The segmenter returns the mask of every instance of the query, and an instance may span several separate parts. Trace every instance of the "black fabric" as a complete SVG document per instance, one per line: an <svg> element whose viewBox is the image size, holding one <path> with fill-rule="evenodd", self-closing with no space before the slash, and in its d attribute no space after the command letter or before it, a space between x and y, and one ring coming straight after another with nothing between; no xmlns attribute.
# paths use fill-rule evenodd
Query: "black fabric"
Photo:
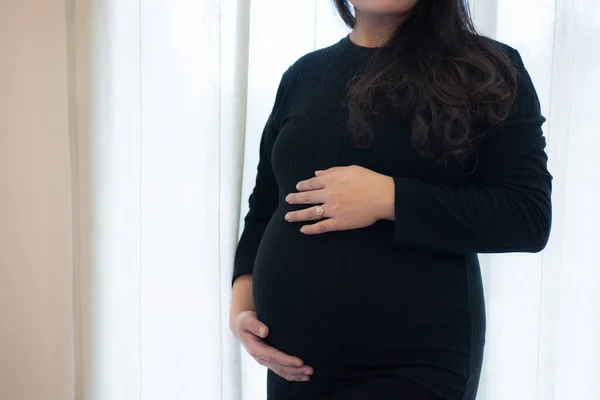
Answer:
<svg viewBox="0 0 600 400"><path fill-rule="evenodd" d="M346 90L350 79L362 72L375 49L355 45L347 36L333 46L304 55L283 74L273 109L262 134L256 180L236 253L232 282L242 274L253 274L253 296L258 317L271 328L266 342L289 354L302 358L315 372L310 382L288 382L269 371L267 382L269 400L308 399L327 400L361 398L358 392L379 399L474 399L479 381L485 338L485 312L483 291L477 252L539 252L548 240L551 217L551 176L547 169L546 144L541 128L545 120L541 114L537 94L517 50L498 42L518 69L517 111L478 142L476 156L471 162L440 164L421 158L411 146L410 122L394 116L375 120L375 139L368 150L353 146L347 126ZM284 218L286 212L308 207L285 203L285 195L296 191L297 182L314 176L314 170L355 164L395 178L395 221L381 220L366 228L306 236L298 230L307 222L288 223Z"/></svg>

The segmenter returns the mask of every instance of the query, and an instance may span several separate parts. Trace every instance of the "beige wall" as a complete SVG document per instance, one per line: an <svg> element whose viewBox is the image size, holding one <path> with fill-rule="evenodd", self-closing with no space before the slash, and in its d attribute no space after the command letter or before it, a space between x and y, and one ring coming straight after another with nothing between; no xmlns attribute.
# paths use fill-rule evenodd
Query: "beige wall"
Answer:
<svg viewBox="0 0 600 400"><path fill-rule="evenodd" d="M72 235L68 116L67 53L65 0L0 0L0 400L67 400L73 398L72 300Z"/></svg>

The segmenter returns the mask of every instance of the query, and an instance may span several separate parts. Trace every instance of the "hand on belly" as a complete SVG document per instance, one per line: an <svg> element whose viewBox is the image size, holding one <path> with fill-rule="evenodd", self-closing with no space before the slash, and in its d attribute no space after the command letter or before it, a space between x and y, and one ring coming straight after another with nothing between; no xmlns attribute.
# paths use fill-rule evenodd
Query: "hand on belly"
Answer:
<svg viewBox="0 0 600 400"><path fill-rule="evenodd" d="M334 167L324 171L315 171L316 177L299 182L297 188L301 193L291 193L286 197L286 201L291 204L319 204L303 210L289 212L284 218L289 222L293 222L325 219L320 222L302 227L301 232L308 234L318 234L331 231L347 230L366 227L382 219L394 220L394 183L393 178L353 164L352 166Z"/></svg>
<svg viewBox="0 0 600 400"><path fill-rule="evenodd" d="M310 381L310 375L314 373L311 367L305 365L300 358L291 356L282 352L271 346L267 345L263 339L267 337L269 333L269 328L257 319L256 312L250 311L246 311L239 314L234 323L233 330L235 335L240 341L250 355L260 364L270 369L276 374L289 381Z"/></svg>

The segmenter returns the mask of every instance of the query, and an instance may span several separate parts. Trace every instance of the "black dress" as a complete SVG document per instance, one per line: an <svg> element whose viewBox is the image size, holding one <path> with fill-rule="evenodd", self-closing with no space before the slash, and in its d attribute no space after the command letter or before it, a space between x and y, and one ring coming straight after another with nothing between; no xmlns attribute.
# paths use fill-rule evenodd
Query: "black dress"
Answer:
<svg viewBox="0 0 600 400"><path fill-rule="evenodd" d="M268 400L319 399L323 400L474 399L479 384L485 337L485 307L477 252L539 252L548 241L551 219L551 176L548 171L539 100L517 50L498 42L518 69L517 110L498 128L489 132L477 145L477 162L436 164L419 156L411 146L409 121L391 117L375 121L374 143L366 150L353 145L346 124L348 114L345 102L348 82L362 71L374 49L358 46L347 36L334 45L303 56L284 73L260 143L260 159L244 229L237 248L233 276L252 273L254 300L258 318L271 328L266 342L286 353L299 357L315 370L310 382L290 382L269 371L267 377ZM299 181L315 176L313 171L355 164L395 178L395 221L381 220L366 228L304 236L299 227L312 222L286 222L284 213L310 206L286 204L285 198Z"/></svg>

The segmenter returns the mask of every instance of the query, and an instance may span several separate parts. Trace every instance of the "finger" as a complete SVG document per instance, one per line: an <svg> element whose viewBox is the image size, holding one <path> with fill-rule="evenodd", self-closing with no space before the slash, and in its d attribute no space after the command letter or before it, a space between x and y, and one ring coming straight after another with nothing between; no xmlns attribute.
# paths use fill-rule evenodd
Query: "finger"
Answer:
<svg viewBox="0 0 600 400"><path fill-rule="evenodd" d="M299 358L294 356L289 355L278 350L271 346L265 345L265 347L260 347L258 355L264 359L269 362L291 367L294 366L299 367L304 365L303 361Z"/></svg>
<svg viewBox="0 0 600 400"><path fill-rule="evenodd" d="M267 346L263 351L261 355L263 358L270 362L279 364L283 366L288 366L290 367L295 366L299 367L303 365L303 361L299 358L294 356L289 355L278 350L273 347L267 345Z"/></svg>
<svg viewBox="0 0 600 400"><path fill-rule="evenodd" d="M307 180L304 180L297 183L296 188L299 191L305 191L322 189L326 186L325 183L324 179L319 177L315 177Z"/></svg>
<svg viewBox="0 0 600 400"><path fill-rule="evenodd" d="M259 358L256 358L257 362L273 371L277 375L289 381L307 381L310 379L310 375L303 373L295 373L283 372L282 367L277 364L273 364Z"/></svg>
<svg viewBox="0 0 600 400"><path fill-rule="evenodd" d="M267 325L263 323L259 320L255 318L247 318L240 322L240 327L245 330L259 337L264 338L268 335L269 329Z"/></svg>
<svg viewBox="0 0 600 400"><path fill-rule="evenodd" d="M288 375L302 375L300 376L310 375L314 374L314 369L308 366L294 367L283 366L279 364L267 361L259 357L255 357L255 360L260 364L264 366L268 367L272 369L275 368L279 371Z"/></svg>
<svg viewBox="0 0 600 400"><path fill-rule="evenodd" d="M330 218L317 223L309 225L305 225L299 230L305 234L312 235L321 234L327 232L339 230L336 219Z"/></svg>
<svg viewBox="0 0 600 400"><path fill-rule="evenodd" d="M315 175L318 176L319 176L339 170L340 167L332 167L325 170L319 170L315 171Z"/></svg>
<svg viewBox="0 0 600 400"><path fill-rule="evenodd" d="M290 204L318 204L324 202L324 189L318 190L312 190L303 192L295 193L291 193L287 195L285 200Z"/></svg>
<svg viewBox="0 0 600 400"><path fill-rule="evenodd" d="M276 368L282 373L289 375L310 376L315 372L311 367L307 366L297 367L289 367L274 363L269 363L269 368Z"/></svg>
<svg viewBox="0 0 600 400"><path fill-rule="evenodd" d="M269 368L278 375L289 381L306 381L310 380L310 375L305 374L303 373L299 374L291 373L283 367L277 364L268 363L268 368Z"/></svg>
<svg viewBox="0 0 600 400"><path fill-rule="evenodd" d="M314 206L306 209L292 212L288 212L285 216L285 219L289 222L307 221L314 220L319 220L325 218L325 213L319 216L316 211L318 206ZM324 210L325 210L325 206L321 206Z"/></svg>
<svg viewBox="0 0 600 400"><path fill-rule="evenodd" d="M289 381L306 381L310 380L310 374L300 373L301 374L290 372L289 369L273 363L267 363L269 368L278 375Z"/></svg>
<svg viewBox="0 0 600 400"><path fill-rule="evenodd" d="M254 357L259 357L268 362L271 362L279 364L283 366L294 367L292 366L300 367L304 365L303 361L299 358L282 352L273 347L268 345L256 336L249 334L251 338L245 338L244 343L249 353Z"/></svg>

